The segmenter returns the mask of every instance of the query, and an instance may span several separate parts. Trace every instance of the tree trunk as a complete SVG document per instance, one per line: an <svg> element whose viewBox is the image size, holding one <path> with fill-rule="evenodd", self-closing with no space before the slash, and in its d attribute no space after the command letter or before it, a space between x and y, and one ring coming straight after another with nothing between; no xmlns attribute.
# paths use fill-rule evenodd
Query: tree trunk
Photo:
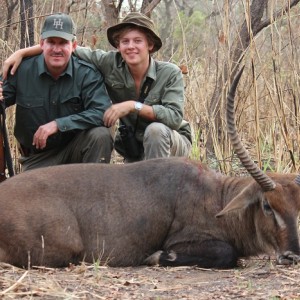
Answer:
<svg viewBox="0 0 300 300"><path fill-rule="evenodd" d="M102 11L104 16L105 24L105 29L109 27L117 24L118 22L119 13L120 13L119 7L115 6L114 2L113 2L110 0L102 0L101 3Z"/></svg>
<svg viewBox="0 0 300 300"><path fill-rule="evenodd" d="M8 41L11 27L9 24L11 23L12 17L15 9L18 4L18 0L13 1L11 0L10 1L6 0L7 14L7 25L9 25L5 28L4 39L6 41Z"/></svg>
<svg viewBox="0 0 300 300"><path fill-rule="evenodd" d="M161 0L143 0L140 12L148 16L149 17L151 17L151 14L155 7L159 4Z"/></svg>
<svg viewBox="0 0 300 300"><path fill-rule="evenodd" d="M35 45L34 36L34 20L33 15L34 17L33 4L33 0L27 0L26 3L27 1L28 16L27 14L28 19L27 23L28 33L29 46L31 46Z"/></svg>
<svg viewBox="0 0 300 300"><path fill-rule="evenodd" d="M164 51L160 51L160 53L162 60L168 60L172 55L172 47L173 39L169 37L172 36L172 31L171 29L173 25L172 25L174 21L172 15L172 9L173 1L175 0L164 0L165 9L164 13L164 17L165 21L161 24L160 29L160 36L162 41L164 41L163 50Z"/></svg>
<svg viewBox="0 0 300 300"><path fill-rule="evenodd" d="M33 4L32 0L20 0L20 15L21 27L21 31L20 36L21 34L20 48L22 48L35 45L34 44L34 29L33 8Z"/></svg>
<svg viewBox="0 0 300 300"><path fill-rule="evenodd" d="M105 23L105 29L118 23L121 16L120 17L121 8L124 0L120 0L117 6L116 6L115 2L114 2L110 0L102 0L101 5L104 17ZM147 14L149 17L154 8L159 4L161 0L143 0L141 8L141 12ZM131 0L127 1L129 2L130 11L137 11L136 6L133 5Z"/></svg>

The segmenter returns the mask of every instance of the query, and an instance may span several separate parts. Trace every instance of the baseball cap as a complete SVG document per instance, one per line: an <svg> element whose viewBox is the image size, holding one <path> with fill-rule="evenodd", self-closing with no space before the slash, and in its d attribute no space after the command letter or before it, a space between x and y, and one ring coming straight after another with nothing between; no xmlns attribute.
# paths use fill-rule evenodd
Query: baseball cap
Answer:
<svg viewBox="0 0 300 300"><path fill-rule="evenodd" d="M76 30L75 25L72 19L69 15L60 13L58 14L51 15L46 17L41 33L42 40L51 37L58 37L71 41L75 38L76 34Z"/></svg>

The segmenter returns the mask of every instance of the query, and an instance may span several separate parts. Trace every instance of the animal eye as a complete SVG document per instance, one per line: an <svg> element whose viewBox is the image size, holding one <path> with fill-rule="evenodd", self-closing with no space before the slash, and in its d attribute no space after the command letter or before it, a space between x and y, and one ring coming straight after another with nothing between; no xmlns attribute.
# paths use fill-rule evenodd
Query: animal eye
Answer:
<svg viewBox="0 0 300 300"><path fill-rule="evenodd" d="M263 210L266 215L270 215L273 214L272 208L271 207L267 201L265 199L263 202Z"/></svg>

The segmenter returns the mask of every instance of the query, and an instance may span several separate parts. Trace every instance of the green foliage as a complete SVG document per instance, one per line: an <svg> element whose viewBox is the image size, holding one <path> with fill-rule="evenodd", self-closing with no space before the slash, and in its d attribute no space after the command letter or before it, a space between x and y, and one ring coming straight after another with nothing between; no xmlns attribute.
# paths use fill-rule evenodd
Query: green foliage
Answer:
<svg viewBox="0 0 300 300"><path fill-rule="evenodd" d="M98 273L100 269L100 260L98 259L96 260L94 260L93 266L95 273Z"/></svg>
<svg viewBox="0 0 300 300"><path fill-rule="evenodd" d="M265 161L263 161L263 165L262 168L263 172L272 171L270 172L275 172L275 171L272 165L271 164L271 157L270 157Z"/></svg>
<svg viewBox="0 0 300 300"><path fill-rule="evenodd" d="M202 34L204 31L205 19L205 15L200 11L194 11L192 15L188 16L181 10L178 17L181 21L175 20L174 29L173 33L172 40L176 41L175 45L176 53L174 59L180 61L180 58L184 57L184 49L188 48L190 53L193 52L198 56L201 51L202 51L199 45L202 39Z"/></svg>
<svg viewBox="0 0 300 300"><path fill-rule="evenodd" d="M179 14L180 22L176 22L176 25L174 31L174 38L180 40L182 39L183 33L184 32L186 36L188 36L191 38L195 38L194 33L199 33L200 36L200 34L204 24L205 17L202 12L198 11L194 11L192 15L190 17L186 15L182 10Z"/></svg>
<svg viewBox="0 0 300 300"><path fill-rule="evenodd" d="M262 171L265 172L269 171L274 172L275 172L274 166L274 162L272 158L272 155L273 151L272 147L266 140L262 140L261 143L262 147L261 152L263 157L267 157L264 159L262 159Z"/></svg>
<svg viewBox="0 0 300 300"><path fill-rule="evenodd" d="M200 141L201 133L200 129L194 134L192 146L190 157L191 158L197 160L199 160L201 154L200 145Z"/></svg>

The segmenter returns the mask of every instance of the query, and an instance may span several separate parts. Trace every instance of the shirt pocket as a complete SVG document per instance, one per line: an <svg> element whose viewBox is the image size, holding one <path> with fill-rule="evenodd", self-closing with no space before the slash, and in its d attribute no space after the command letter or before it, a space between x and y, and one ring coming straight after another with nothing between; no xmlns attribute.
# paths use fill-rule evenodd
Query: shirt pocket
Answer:
<svg viewBox="0 0 300 300"><path fill-rule="evenodd" d="M35 109L42 108L44 107L45 99L44 97L26 96L17 96L16 99L16 104L23 108L24 109Z"/></svg>
<svg viewBox="0 0 300 300"><path fill-rule="evenodd" d="M112 89L124 89L125 86L124 82L120 81L118 81L114 78L116 77L110 76L112 77L109 76L105 77L105 82L106 86L110 87Z"/></svg>
<svg viewBox="0 0 300 300"><path fill-rule="evenodd" d="M120 74L119 70L114 69L108 74L104 77L105 85L111 88L121 89L125 87L124 79L122 75Z"/></svg>
<svg viewBox="0 0 300 300"><path fill-rule="evenodd" d="M48 114L46 113L45 104L45 98L41 97L31 96L17 96L16 101L16 127L21 129L19 130L23 132L27 131L32 133L32 136L40 125L47 123L48 118Z"/></svg>
<svg viewBox="0 0 300 300"><path fill-rule="evenodd" d="M67 116L67 115L79 113L83 111L84 110L84 106L80 96L70 96L61 100L61 112L62 116Z"/></svg>
<svg viewBox="0 0 300 300"><path fill-rule="evenodd" d="M108 93L113 103L117 103L125 101L129 99L133 99L135 98L135 94L128 90L125 85L123 81L119 81L113 76L106 76L105 79L105 85Z"/></svg>
<svg viewBox="0 0 300 300"><path fill-rule="evenodd" d="M112 82L111 85L112 88L117 89L124 89L125 85L123 82Z"/></svg>
<svg viewBox="0 0 300 300"><path fill-rule="evenodd" d="M151 106L154 105L161 104L161 99L159 94L154 94L150 93L146 98L145 100L145 104L147 104Z"/></svg>

